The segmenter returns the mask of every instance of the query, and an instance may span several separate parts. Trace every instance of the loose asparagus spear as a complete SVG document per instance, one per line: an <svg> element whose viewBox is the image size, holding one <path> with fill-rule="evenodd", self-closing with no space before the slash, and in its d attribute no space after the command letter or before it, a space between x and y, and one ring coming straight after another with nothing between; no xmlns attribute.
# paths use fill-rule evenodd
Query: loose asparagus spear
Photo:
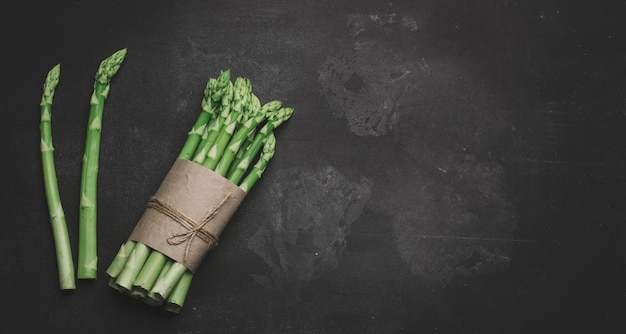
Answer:
<svg viewBox="0 0 626 334"><path fill-rule="evenodd" d="M71 290L76 288L74 276L75 272L65 216L61 202L59 193L54 160L53 151L51 123L51 111L54 93L59 80L60 72L60 65L56 64L49 72L44 83L42 98L40 105L41 109L41 120L40 124L41 140L41 149L43 173L44 184L56 252L59 281L59 287L63 290Z"/></svg>
<svg viewBox="0 0 626 334"><path fill-rule="evenodd" d="M81 191L79 222L78 276L79 279L96 279L97 271L97 247L96 228L97 212L96 208L97 192L97 180L102 120L104 105L110 89L110 81L117 72L126 54L126 49L121 49L101 62L95 77L94 89L90 104L90 109L83 162L81 182Z"/></svg>

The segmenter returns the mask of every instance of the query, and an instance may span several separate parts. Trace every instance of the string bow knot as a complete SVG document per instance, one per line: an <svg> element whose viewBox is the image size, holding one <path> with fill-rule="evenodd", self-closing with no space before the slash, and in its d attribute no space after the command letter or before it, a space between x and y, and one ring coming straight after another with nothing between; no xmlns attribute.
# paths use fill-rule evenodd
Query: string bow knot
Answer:
<svg viewBox="0 0 626 334"><path fill-rule="evenodd" d="M198 222L195 222L191 219L173 207L155 197L151 197L147 204L147 207L151 208L167 216L184 227L186 231L172 235L167 239L167 243L171 245L179 245L185 243L184 261L188 260L187 259L192 241L197 237L209 244L209 249L217 246L217 238L209 232L203 228L206 224L212 220L219 212L220 207L230 198L231 193L229 193L215 206L214 206L209 210L204 218Z"/></svg>

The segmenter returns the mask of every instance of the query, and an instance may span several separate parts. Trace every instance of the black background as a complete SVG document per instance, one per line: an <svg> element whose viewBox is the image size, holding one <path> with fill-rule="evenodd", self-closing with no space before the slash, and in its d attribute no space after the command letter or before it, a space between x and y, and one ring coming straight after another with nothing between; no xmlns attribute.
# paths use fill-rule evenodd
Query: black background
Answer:
<svg viewBox="0 0 626 334"><path fill-rule="evenodd" d="M51 1L47 2L5 1L0 6L1 67L0 92L0 134L3 160L1 196L3 217L0 257L3 297L0 324L6 332L303 333L616 333L626 331L626 195L625 190L626 132L626 2L618 1L423 0L419 1L262 1ZM205 81L227 68L236 76L248 77L262 102L276 99L296 109L293 118L277 131L278 153L198 272L181 315L170 315L119 295L107 286L106 268L174 160L198 112ZM61 79L54 99L52 123L59 185L74 252L77 247L78 194L82 153L93 78L100 60L126 46L127 58L112 83L104 117L98 193L99 278L95 281L78 283L77 290L66 294L58 290L54 252L42 182L39 147L39 102L45 73L61 62Z"/></svg>

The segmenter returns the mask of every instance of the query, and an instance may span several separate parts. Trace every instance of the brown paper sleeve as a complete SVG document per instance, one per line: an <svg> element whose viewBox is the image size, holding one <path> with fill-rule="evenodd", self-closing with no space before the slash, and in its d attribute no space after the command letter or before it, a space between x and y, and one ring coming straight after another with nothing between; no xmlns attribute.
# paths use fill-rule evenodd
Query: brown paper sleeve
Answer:
<svg viewBox="0 0 626 334"><path fill-rule="evenodd" d="M152 198L174 209L196 225L200 224L213 211L213 215L201 228L214 238L215 242L207 242L198 236L189 238L183 242L176 244L170 242L174 236L190 235L190 227L178 222L173 218L152 207L147 207L144 213L131 233L129 239L146 245L184 265L193 272L197 269L207 252L212 248L216 246L216 241L246 195L244 191L224 177L192 161L177 159Z"/></svg>

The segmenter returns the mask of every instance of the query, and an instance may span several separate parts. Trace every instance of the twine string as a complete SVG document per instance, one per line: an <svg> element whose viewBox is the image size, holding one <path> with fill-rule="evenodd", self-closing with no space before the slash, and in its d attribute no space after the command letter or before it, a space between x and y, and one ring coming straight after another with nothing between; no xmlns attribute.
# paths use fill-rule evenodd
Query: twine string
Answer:
<svg viewBox="0 0 626 334"><path fill-rule="evenodd" d="M194 222L193 220L182 213L176 208L162 201L155 197L151 197L146 206L155 210L167 216L185 228L185 232L172 235L167 240L168 244L173 245L179 245L185 243L184 261L188 260L187 259L191 244L194 238L197 237L209 244L209 249L217 246L217 238L209 232L203 228L206 224L214 218L219 212L220 207L230 198L231 193L229 193L215 206L214 206L209 210L204 218L198 222Z"/></svg>

